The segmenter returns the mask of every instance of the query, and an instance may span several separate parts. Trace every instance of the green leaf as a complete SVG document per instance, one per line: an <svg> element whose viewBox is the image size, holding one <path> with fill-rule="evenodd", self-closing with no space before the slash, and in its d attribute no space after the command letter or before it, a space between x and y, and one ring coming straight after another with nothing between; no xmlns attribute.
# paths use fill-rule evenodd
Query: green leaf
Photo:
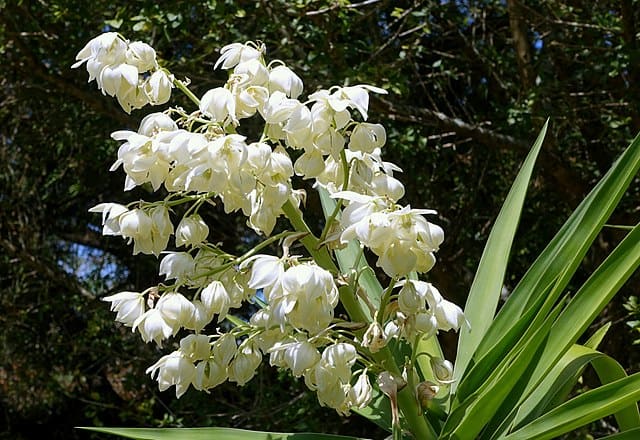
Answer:
<svg viewBox="0 0 640 440"><path fill-rule="evenodd" d="M142 440L256 440L362 440L364 439L354 437L312 433L274 433L227 428L107 428L82 427L78 428L92 431L116 435L127 438Z"/></svg>
<svg viewBox="0 0 640 440"><path fill-rule="evenodd" d="M576 384L585 367L594 359L603 355L595 350L579 345L573 345L547 374L543 380L518 408L516 417L513 422L514 426L518 427L528 423L564 401L566 397Z"/></svg>
<svg viewBox="0 0 640 440"><path fill-rule="evenodd" d="M547 130L548 124L548 119L540 132L530 152L524 162L508 194L487 241L464 310L465 316L471 327L463 327L460 331L454 374L454 379L459 380L462 376L472 356L480 342L483 338L493 319L503 286L505 274L513 240L516 231L530 178ZM455 381L452 390L455 391Z"/></svg>
<svg viewBox="0 0 640 440"><path fill-rule="evenodd" d="M603 178L578 207L520 281L494 320L477 349L477 354L483 354L512 326L544 290L543 288L562 273L566 274L565 280L574 273L596 236L624 193L640 166L640 137L638 135Z"/></svg>
<svg viewBox="0 0 640 440"><path fill-rule="evenodd" d="M529 392L538 387L539 383L549 371L579 338L625 282L635 271L640 264L640 224L628 234L578 291L555 322L551 330L548 341L541 355L537 367L529 380L529 384L524 393L525 397Z"/></svg>
<svg viewBox="0 0 640 440"><path fill-rule="evenodd" d="M587 392L576 397L540 417L518 430L506 436L505 439L535 439L540 440L551 439L614 413L640 400L640 372Z"/></svg>

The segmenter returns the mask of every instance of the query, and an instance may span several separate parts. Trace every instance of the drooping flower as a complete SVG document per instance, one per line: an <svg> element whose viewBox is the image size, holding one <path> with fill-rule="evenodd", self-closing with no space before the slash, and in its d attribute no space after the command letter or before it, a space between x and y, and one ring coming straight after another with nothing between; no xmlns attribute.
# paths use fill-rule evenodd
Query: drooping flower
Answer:
<svg viewBox="0 0 640 440"><path fill-rule="evenodd" d="M135 321L145 312L145 299L143 294L136 292L125 291L105 297L101 300L111 302L111 311L117 312L115 320L129 327L133 326Z"/></svg>

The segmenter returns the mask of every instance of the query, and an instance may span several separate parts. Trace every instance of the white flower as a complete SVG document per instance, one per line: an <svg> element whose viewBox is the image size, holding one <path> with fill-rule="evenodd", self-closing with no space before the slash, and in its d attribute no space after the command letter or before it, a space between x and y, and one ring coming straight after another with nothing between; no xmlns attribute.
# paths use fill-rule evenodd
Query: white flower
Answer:
<svg viewBox="0 0 640 440"><path fill-rule="evenodd" d="M331 322L334 309L338 301L338 291L331 273L312 263L304 263L289 268L282 277L282 289L278 294L272 293L269 298L274 312L274 319L278 320L281 326L288 322L295 327L305 329L313 333L317 333L327 328Z"/></svg>
<svg viewBox="0 0 640 440"><path fill-rule="evenodd" d="M162 345L162 340L169 338L174 333L174 329L167 321L165 317L160 310L153 308L139 316L133 324L133 330L137 329L141 335L143 341L147 343L153 340L160 346Z"/></svg>
<svg viewBox="0 0 640 440"><path fill-rule="evenodd" d="M157 256L165 249L168 243L169 237L173 232L173 226L170 221L167 208L163 205L149 209L149 214L141 209L136 209L125 213L120 216L120 232L123 237L128 238L134 241L133 255L141 252L147 254L153 254Z"/></svg>
<svg viewBox="0 0 640 440"><path fill-rule="evenodd" d="M175 333L179 328L184 326L192 320L195 309L193 304L188 299L178 292L167 292L159 299L155 307L155 308L161 312L165 320L174 330Z"/></svg>
<svg viewBox="0 0 640 440"><path fill-rule="evenodd" d="M169 74L163 70L156 70L147 80L145 86L145 91L149 101L153 105L160 105L169 101L171 94L171 90L173 87L173 82L174 78L172 74Z"/></svg>
<svg viewBox="0 0 640 440"><path fill-rule="evenodd" d="M231 305L231 299L224 285L218 279L212 282L201 292L200 297L202 302L208 311L212 314L219 314L218 321L219 322L223 321L226 316Z"/></svg>
<svg viewBox="0 0 640 440"><path fill-rule="evenodd" d="M214 67L215 68L221 67L223 69L229 69L235 67L237 64L251 60L260 58L263 48L258 49L249 43L244 44L238 43L233 43L223 47L220 51L221 55Z"/></svg>
<svg viewBox="0 0 640 440"><path fill-rule="evenodd" d="M196 246L205 241L209 233L209 229L207 225L197 213L188 217L184 217L176 229L175 234L176 246Z"/></svg>
<svg viewBox="0 0 640 440"><path fill-rule="evenodd" d="M223 87L219 87L208 91L202 96L199 108L202 113L212 118L213 121L226 125L230 122L237 124L238 122L236 116L236 101L232 93L227 89Z"/></svg>
<svg viewBox="0 0 640 440"><path fill-rule="evenodd" d="M364 370L349 391L348 398L348 406L361 409L367 406L372 399L373 389L369 380L366 370Z"/></svg>
<svg viewBox="0 0 640 440"><path fill-rule="evenodd" d="M184 252L169 252L162 260L160 264L159 271L159 275L165 275L165 279L174 279L181 280L186 278L193 273L195 266L194 258L188 253Z"/></svg>
<svg viewBox="0 0 640 440"><path fill-rule="evenodd" d="M195 378L196 374L196 369L192 362L188 359L179 351L175 351L168 355L164 356L153 365L146 370L146 373L151 375L152 379L157 376L160 391L164 391L174 384L176 387L176 397L179 398L186 392L189 386Z"/></svg>
<svg viewBox="0 0 640 440"><path fill-rule="evenodd" d="M386 142L386 133L384 127L379 124L373 124L364 122L366 123L358 123L351 133L349 144L349 149L356 151L361 151L371 153L377 148L381 148Z"/></svg>
<svg viewBox="0 0 640 440"><path fill-rule="evenodd" d="M278 65L270 70L268 79L269 85L269 91L272 95L275 91L280 91L289 97L296 99L303 92L303 83L299 76L297 75L290 69L284 65Z"/></svg>
<svg viewBox="0 0 640 440"><path fill-rule="evenodd" d="M220 384L227 380L227 366L221 364L215 359L200 361L196 367L196 375L193 381L193 386L198 390L207 390Z"/></svg>
<svg viewBox="0 0 640 440"><path fill-rule="evenodd" d="M320 360L321 356L317 349L310 343L306 340L283 345L284 353L284 361L287 366L292 372L295 377L300 377L307 369L311 368Z"/></svg>
<svg viewBox="0 0 640 440"><path fill-rule="evenodd" d="M247 77L243 83L244 87L250 85L257 86L263 86L267 84L270 76L269 72L262 62L257 58L253 58L239 63L234 69L234 75L243 75Z"/></svg>
<svg viewBox="0 0 640 440"><path fill-rule="evenodd" d="M265 289L265 295L268 300L268 293L275 284L279 282L285 272L284 267L284 261L280 258L268 255L257 255L243 262L242 267L245 267L252 262L251 277L248 283L248 286L253 289Z"/></svg>
<svg viewBox="0 0 640 440"><path fill-rule="evenodd" d="M89 209L89 212L97 212L102 213L103 235L121 235L120 224L120 218L123 214L128 212L128 208L122 205L114 203L101 203Z"/></svg>
<svg viewBox="0 0 640 440"><path fill-rule="evenodd" d="M130 65L135 66L139 72L146 72L157 67L156 54L155 50L147 44L136 40L128 45L126 53L126 62Z"/></svg>
<svg viewBox="0 0 640 440"><path fill-rule="evenodd" d="M131 328L134 323L145 311L145 299L142 293L125 291L104 298L101 300L111 302L111 306L110 310L117 312L116 321L120 322Z"/></svg>
<svg viewBox="0 0 640 440"><path fill-rule="evenodd" d="M199 335L191 334L180 340L180 352L182 352L184 356L193 361L208 359L210 355L211 349L209 341L209 336L205 335Z"/></svg>
<svg viewBox="0 0 640 440"><path fill-rule="evenodd" d="M245 343L241 345L236 353L234 358L229 365L227 370L229 382L235 382L241 386L245 384L255 375L256 371L262 360L262 354L257 347L250 343Z"/></svg>
<svg viewBox="0 0 640 440"><path fill-rule="evenodd" d="M150 137L160 132L165 131L169 132L178 130L178 127L176 123L171 117L164 113L160 112L156 112L148 115L143 118L139 126L138 131L139 134L145 136Z"/></svg>
<svg viewBox="0 0 640 440"><path fill-rule="evenodd" d="M433 311L438 324L438 328L444 331L447 331L453 329L457 331L466 321L463 311L460 307L453 303L443 299L443 300L438 303Z"/></svg>

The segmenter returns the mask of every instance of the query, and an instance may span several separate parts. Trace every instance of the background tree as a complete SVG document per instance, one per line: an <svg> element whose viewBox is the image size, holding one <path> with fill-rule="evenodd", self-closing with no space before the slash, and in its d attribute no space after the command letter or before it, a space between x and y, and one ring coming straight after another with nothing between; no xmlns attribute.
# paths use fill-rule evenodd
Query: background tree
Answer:
<svg viewBox="0 0 640 440"><path fill-rule="evenodd" d="M108 135L117 128L134 128L145 113L136 110L129 118L110 97L102 97L80 72L69 69L77 52L91 38L102 31L119 30L128 38L147 41L157 49L166 66L179 77L190 77L197 95L224 82L224 73L212 71L218 49L231 41L262 40L273 58L280 58L302 75L307 92L339 82L376 84L391 91L384 99L374 99L372 113L389 130L386 155L402 166L410 204L436 208L447 238L430 279L457 302L462 303L490 226L520 162L543 121L551 116L552 126L520 228L512 280L519 275L593 183L640 128L640 3L636 0L590 2L566 1L307 1L105 1L43 0L36 2L0 1L1 100L0 197L0 282L1 326L0 400L7 438L32 438L44 430L64 438L81 437L70 426L86 424L149 425L226 425L257 429L349 432L376 437L369 426L351 419L342 426L327 426L321 421L328 413L293 380L268 369L241 391L223 387L210 396L189 393L177 403L171 395L159 394L143 372L158 353L116 324L99 298L120 290L145 288L158 278L155 258L131 258L129 247L119 239L105 240L99 233L99 219L86 211L100 201L123 200L121 174L107 172L118 148ZM625 311L615 303L601 319L617 322L610 334L608 351L627 365L638 366L637 352L628 350L629 334L622 322ZM231 219L212 209L208 223L217 225L215 239L240 250L253 240L240 219ZM602 236L584 264L585 275L621 235L613 229ZM619 223L635 223L640 186L636 183L615 220ZM125 195L135 201L146 191L142 188ZM283 417L271 418L275 405L282 405ZM308 202L319 214L318 200Z"/></svg>

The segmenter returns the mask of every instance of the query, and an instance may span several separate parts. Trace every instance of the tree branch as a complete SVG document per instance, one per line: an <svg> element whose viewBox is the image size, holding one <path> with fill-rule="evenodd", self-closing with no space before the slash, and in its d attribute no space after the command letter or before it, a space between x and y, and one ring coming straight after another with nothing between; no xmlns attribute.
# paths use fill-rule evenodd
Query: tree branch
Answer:
<svg viewBox="0 0 640 440"><path fill-rule="evenodd" d="M19 260L26 266L32 268L40 274L59 286L75 291L83 296L93 300L97 298L94 294L84 287L74 278L56 267L54 270L51 264L44 263L35 256L31 254L24 249L20 249L7 239L1 237L0 242L0 246L6 253Z"/></svg>
<svg viewBox="0 0 640 440"><path fill-rule="evenodd" d="M458 137L469 138L491 150L516 151L527 153L530 148L530 144L514 137L496 132L479 126L470 124L458 118L449 117L443 113L427 109L393 103L387 100L377 98L372 107L380 106L377 111L387 115L391 120L421 124L437 127L443 131L455 132ZM558 191L564 195L565 199L571 202L575 202L588 192L589 185L563 162L548 150L542 150L539 161L544 175L551 181Z"/></svg>
<svg viewBox="0 0 640 440"><path fill-rule="evenodd" d="M19 60L16 66L22 65L24 71L39 78L53 86L57 90L64 94L68 95L82 101L96 112L112 119L123 125L130 125L131 121L130 117L126 115L118 108L97 93L90 92L77 86L76 84L60 75L54 73L39 61L33 52L29 47L22 39L23 34L19 32L7 18L7 13L0 16L0 23L4 25L9 34L13 36L12 41L22 55Z"/></svg>
<svg viewBox="0 0 640 440"><path fill-rule="evenodd" d="M518 0L507 0L507 5L511 32L519 71L523 87L525 91L529 90L534 84L534 74L531 62L531 51L521 6Z"/></svg>

